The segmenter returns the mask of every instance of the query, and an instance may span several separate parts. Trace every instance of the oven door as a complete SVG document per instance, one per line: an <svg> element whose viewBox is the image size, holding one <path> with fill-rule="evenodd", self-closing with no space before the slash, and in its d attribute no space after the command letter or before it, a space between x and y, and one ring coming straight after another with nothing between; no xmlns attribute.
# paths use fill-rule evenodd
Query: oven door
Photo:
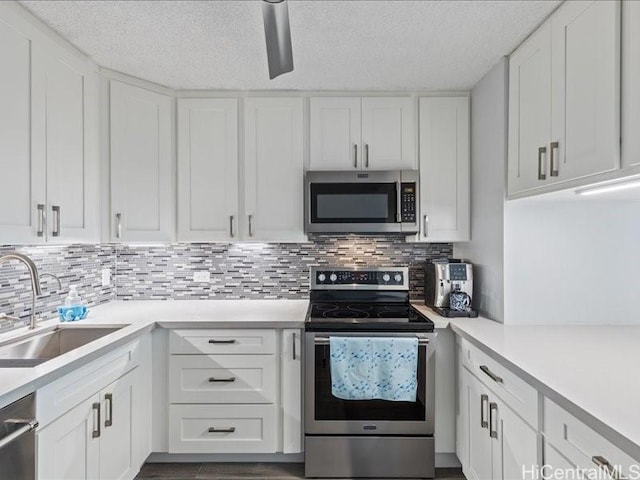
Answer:
<svg viewBox="0 0 640 480"><path fill-rule="evenodd" d="M406 435L432 435L434 427L435 344L436 333L344 332L329 333L325 332L307 332L305 350L305 433L310 434ZM343 400L333 396L331 391L330 348L327 341L328 336L370 336L390 337L411 336L418 337L420 341L418 359L418 390L415 402L402 402L379 400Z"/></svg>
<svg viewBox="0 0 640 480"><path fill-rule="evenodd" d="M402 190L405 180L417 190L417 181L413 172L389 171L385 172L306 172L306 232L402 232L417 231L417 223L402 223Z"/></svg>

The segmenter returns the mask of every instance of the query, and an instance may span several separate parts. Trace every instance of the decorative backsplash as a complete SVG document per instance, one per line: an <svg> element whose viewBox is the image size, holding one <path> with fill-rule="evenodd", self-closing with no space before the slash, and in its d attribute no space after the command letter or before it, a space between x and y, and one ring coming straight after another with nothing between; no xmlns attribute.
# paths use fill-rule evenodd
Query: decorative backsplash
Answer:
<svg viewBox="0 0 640 480"><path fill-rule="evenodd" d="M45 319L57 315L57 307L63 304L71 284L77 285L80 294L84 302L91 306L111 301L115 298L115 286L102 287L101 272L102 268L110 268L114 273L116 257L114 245L71 245L67 246L0 246L0 256L10 251L17 251L31 257L41 274L50 273L59 277L64 287L61 292L55 280L45 277L41 280L42 296L37 299L37 313ZM0 264L0 312L12 316L19 317L21 321L0 320L0 331L6 330L22 326L28 323L31 312L31 286L28 272L25 266L15 261Z"/></svg>
<svg viewBox="0 0 640 480"><path fill-rule="evenodd" d="M38 308L44 317L55 315L56 307L62 304L70 284L76 284L83 299L91 306L115 299L128 300L154 299L296 299L308 297L309 267L315 265L358 266L409 266L411 297L416 298L423 296L424 286L423 262L430 258L452 257L452 244L425 244L404 242L404 236L392 235L312 235L307 243L177 244L157 245L96 245L0 247L0 255L11 250L17 250L32 257L41 273L48 272L58 275L63 283L63 294L56 293L57 283L49 279L43 279L43 296L38 301ZM21 317L21 322L0 321L0 331L23 325L28 322L30 311L30 293L29 278L25 268L16 263L0 265L0 313ZM101 272L102 268L110 268L112 273L112 286L101 287ZM194 272L209 272L211 281L205 283L193 282Z"/></svg>

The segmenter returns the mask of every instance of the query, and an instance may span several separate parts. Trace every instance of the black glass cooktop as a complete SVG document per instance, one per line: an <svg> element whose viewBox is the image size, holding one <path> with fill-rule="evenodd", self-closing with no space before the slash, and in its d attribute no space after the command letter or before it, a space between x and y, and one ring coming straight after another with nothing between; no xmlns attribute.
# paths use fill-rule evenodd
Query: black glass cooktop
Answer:
<svg viewBox="0 0 640 480"><path fill-rule="evenodd" d="M402 330L413 331L433 331L434 327L433 322L413 309L408 303L342 303L319 302L311 304L306 324L306 331L359 330L392 331Z"/></svg>

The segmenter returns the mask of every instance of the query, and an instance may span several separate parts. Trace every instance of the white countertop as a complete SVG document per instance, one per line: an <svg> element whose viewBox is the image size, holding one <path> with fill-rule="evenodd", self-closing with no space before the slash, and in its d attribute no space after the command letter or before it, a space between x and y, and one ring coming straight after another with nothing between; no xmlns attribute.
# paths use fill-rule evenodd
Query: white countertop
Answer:
<svg viewBox="0 0 640 480"><path fill-rule="evenodd" d="M87 326L123 326L120 330L31 368L0 368L0 408L32 392L83 365L153 329L157 326L169 328L303 328L308 306L308 300L179 300L151 301L118 301L91 308L89 315L85 320L60 324L68 328ZM0 335L0 346L31 333L25 327ZM61 323L56 320L40 321L39 331L49 331Z"/></svg>
<svg viewBox="0 0 640 480"><path fill-rule="evenodd" d="M468 319L450 319L451 329L485 351L495 359L502 362L552 400L575 415L636 459L640 459L640 386L638 379L638 371L640 367L640 326L507 326L484 318Z"/></svg>
<svg viewBox="0 0 640 480"><path fill-rule="evenodd" d="M451 318L444 317L435 312L434 310L429 307L425 305L424 301L420 301L416 300L411 302L411 305L418 311L422 314L426 316L433 321L436 329L445 329L449 327L450 322Z"/></svg>

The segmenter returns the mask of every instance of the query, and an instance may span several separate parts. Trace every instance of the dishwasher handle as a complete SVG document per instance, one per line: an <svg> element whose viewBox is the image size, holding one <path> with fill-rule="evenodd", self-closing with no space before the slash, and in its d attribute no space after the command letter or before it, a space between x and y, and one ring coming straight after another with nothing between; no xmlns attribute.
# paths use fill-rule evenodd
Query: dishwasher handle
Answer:
<svg viewBox="0 0 640 480"><path fill-rule="evenodd" d="M6 424L21 425L20 427L4 437L0 438L0 449L10 444L21 436L34 430L38 427L39 424L37 420L8 420L4 422Z"/></svg>

